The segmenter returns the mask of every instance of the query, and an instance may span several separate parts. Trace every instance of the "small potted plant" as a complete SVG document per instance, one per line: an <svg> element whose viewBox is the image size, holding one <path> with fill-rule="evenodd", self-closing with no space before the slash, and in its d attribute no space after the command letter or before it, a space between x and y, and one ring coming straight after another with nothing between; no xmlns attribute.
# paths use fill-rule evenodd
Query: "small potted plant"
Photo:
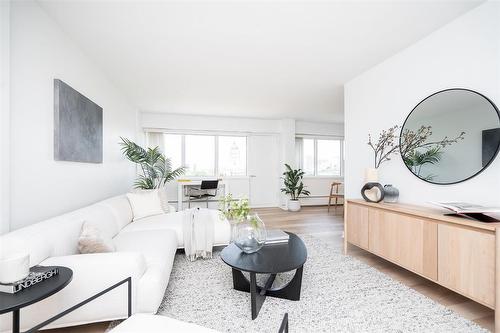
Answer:
<svg viewBox="0 0 500 333"><path fill-rule="evenodd" d="M306 196L310 195L310 192L304 188L304 185L302 180L305 173L300 169L293 169L287 164L285 164L286 170L283 174L284 186L280 191L290 196L288 204L288 210L296 212L296 211L300 211L301 207L299 199L300 195Z"/></svg>
<svg viewBox="0 0 500 333"><path fill-rule="evenodd" d="M256 252L265 244L267 234L265 225L257 214L250 214L249 202L247 198L237 199L233 199L232 195L229 194L219 200L221 218L225 218L230 222L231 228L231 242L233 243L244 252L248 254Z"/></svg>
<svg viewBox="0 0 500 333"><path fill-rule="evenodd" d="M247 218L250 213L249 201L245 198L237 199L233 199L232 194L228 194L219 200L219 208L221 215L221 217L225 217L231 224L235 224L242 220Z"/></svg>

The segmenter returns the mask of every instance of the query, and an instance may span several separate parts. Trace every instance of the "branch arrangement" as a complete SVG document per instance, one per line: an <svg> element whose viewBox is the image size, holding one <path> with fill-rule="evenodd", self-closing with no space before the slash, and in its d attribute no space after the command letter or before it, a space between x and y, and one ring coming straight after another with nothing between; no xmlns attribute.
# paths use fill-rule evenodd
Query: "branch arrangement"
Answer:
<svg viewBox="0 0 500 333"><path fill-rule="evenodd" d="M401 137L401 149L400 149L403 159L410 154L415 150L421 148L430 148L435 147L444 148L457 142L464 139L465 134L466 133L462 131L457 137L449 139L446 135L442 140L427 142L427 139L433 134L432 130L432 126L421 126L418 130L414 131L407 129L404 130Z"/></svg>
<svg viewBox="0 0 500 333"><path fill-rule="evenodd" d="M396 132L399 127L398 124L394 126L381 132L379 136L378 141L374 143L370 133L368 136L369 139L368 144L374 151L374 167L377 168L384 162L390 160L390 155L397 153L399 146L397 143L398 139Z"/></svg>
<svg viewBox="0 0 500 333"><path fill-rule="evenodd" d="M380 134L377 142L374 142L370 134L368 136L369 139L368 144L374 151L374 167L377 168L384 162L390 160L391 155L400 153L405 164L413 168L418 168L418 175L423 164L431 163L432 164L438 163L445 147L455 144L464 139L466 133L462 131L460 134L453 138L446 136L443 139L434 141L426 141L433 135L432 126L421 126L418 130L414 131L408 129L404 129L400 138L397 134L398 124L386 130L383 130Z"/></svg>

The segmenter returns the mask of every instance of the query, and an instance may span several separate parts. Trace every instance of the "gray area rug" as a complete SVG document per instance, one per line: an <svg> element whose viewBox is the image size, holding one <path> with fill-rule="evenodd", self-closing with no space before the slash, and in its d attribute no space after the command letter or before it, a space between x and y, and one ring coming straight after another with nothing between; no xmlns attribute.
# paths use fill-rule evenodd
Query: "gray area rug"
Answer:
<svg viewBox="0 0 500 333"><path fill-rule="evenodd" d="M176 256L171 278L158 314L175 318L225 332L277 332L284 313L289 312L290 332L488 332L476 324L459 316L454 312L424 296L353 257L343 255L340 249L331 247L322 240L306 235L301 235L308 249L308 257L304 270L301 300L297 302L268 297L262 307L257 319L252 321L250 315L250 294L233 290L231 270L219 257L219 252L215 253L214 259L189 262L180 253ZM291 274L286 274L282 279L277 279L274 285L286 283Z"/></svg>
<svg viewBox="0 0 500 333"><path fill-rule="evenodd" d="M284 313L289 312L290 332L445 332L489 332L476 324L460 316L451 310L437 303L353 257L343 255L341 249L332 247L320 239L307 235L301 235L308 249L308 258L304 268L301 300L297 302L267 297L256 320L250 320L250 294L233 290L231 270L219 257L219 252L215 252L213 259L188 262L182 254L177 254L168 286L158 314L197 324L223 332L277 332ZM287 273L276 279L273 288L281 285L290 280L294 273ZM108 330L116 326L120 321L111 322ZM268 276L260 276L261 285Z"/></svg>

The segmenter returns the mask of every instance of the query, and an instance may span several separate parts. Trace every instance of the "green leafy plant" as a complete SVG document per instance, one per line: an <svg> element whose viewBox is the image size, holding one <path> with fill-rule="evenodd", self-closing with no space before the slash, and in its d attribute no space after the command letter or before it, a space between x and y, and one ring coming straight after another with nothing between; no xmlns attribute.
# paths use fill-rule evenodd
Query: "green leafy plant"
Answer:
<svg viewBox="0 0 500 333"><path fill-rule="evenodd" d="M440 146L433 146L435 147L428 148L424 151L414 150L412 151L403 158L406 165L411 168L412 172L416 175L420 177L421 173L422 166L426 164L437 164L441 159L443 153ZM431 174L424 177L425 180L432 180L435 176Z"/></svg>
<svg viewBox="0 0 500 333"><path fill-rule="evenodd" d="M120 143L122 152L125 157L132 162L140 166L141 173L134 183L134 188L145 189L157 189L163 187L168 182L173 180L186 172L184 167L182 167L172 170L171 161L163 155L158 147L145 149L134 142L126 138L120 137L122 141Z"/></svg>
<svg viewBox="0 0 500 333"><path fill-rule="evenodd" d="M447 147L457 143L462 140L464 140L465 134L463 131L453 139L446 136L443 139L434 141L429 140L433 133L432 130L432 126L422 126L416 130L405 129L401 135L400 142L400 148L401 156L404 162L412 171L416 175L425 180L432 180L436 175L430 174L423 176L422 174L422 166L429 164L438 164L442 158L443 150Z"/></svg>
<svg viewBox="0 0 500 333"><path fill-rule="evenodd" d="M236 222L239 222L247 218L250 213L249 201L247 198L233 199L232 194L228 194L219 200L219 209L221 213L221 217L225 217L229 220L232 220Z"/></svg>
<svg viewBox="0 0 500 333"><path fill-rule="evenodd" d="M307 190L306 190L302 181L303 177L305 173L300 169L293 169L287 164L285 164L286 170L283 174L284 186L280 191L287 194L291 196L291 200L297 200L302 195L308 196L311 193Z"/></svg>

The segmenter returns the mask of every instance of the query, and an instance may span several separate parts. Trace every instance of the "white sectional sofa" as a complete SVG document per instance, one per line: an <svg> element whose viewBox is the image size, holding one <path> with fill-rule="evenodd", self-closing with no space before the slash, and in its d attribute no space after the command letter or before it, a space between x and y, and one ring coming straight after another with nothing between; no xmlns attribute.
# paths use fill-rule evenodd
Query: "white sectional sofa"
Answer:
<svg viewBox="0 0 500 333"><path fill-rule="evenodd" d="M120 195L63 215L28 226L0 236L0 251L5 255L11 252L30 252L30 265L60 265L70 267L74 273L72 282L61 291L46 299L21 310L21 329L26 330L129 276L132 276L132 313L156 313L167 286L177 248L183 247L183 212L177 212L152 216L133 221L132 210L126 195ZM52 323L47 328L62 327L125 318L127 314L127 286L123 285L114 290ZM92 254L79 254L77 247L83 221L96 226L101 232L112 238L117 252ZM218 211L213 210L210 215L214 218L214 245L225 245L230 241L230 227L228 222L219 218ZM10 331L12 322L11 314L0 315L0 331Z"/></svg>

